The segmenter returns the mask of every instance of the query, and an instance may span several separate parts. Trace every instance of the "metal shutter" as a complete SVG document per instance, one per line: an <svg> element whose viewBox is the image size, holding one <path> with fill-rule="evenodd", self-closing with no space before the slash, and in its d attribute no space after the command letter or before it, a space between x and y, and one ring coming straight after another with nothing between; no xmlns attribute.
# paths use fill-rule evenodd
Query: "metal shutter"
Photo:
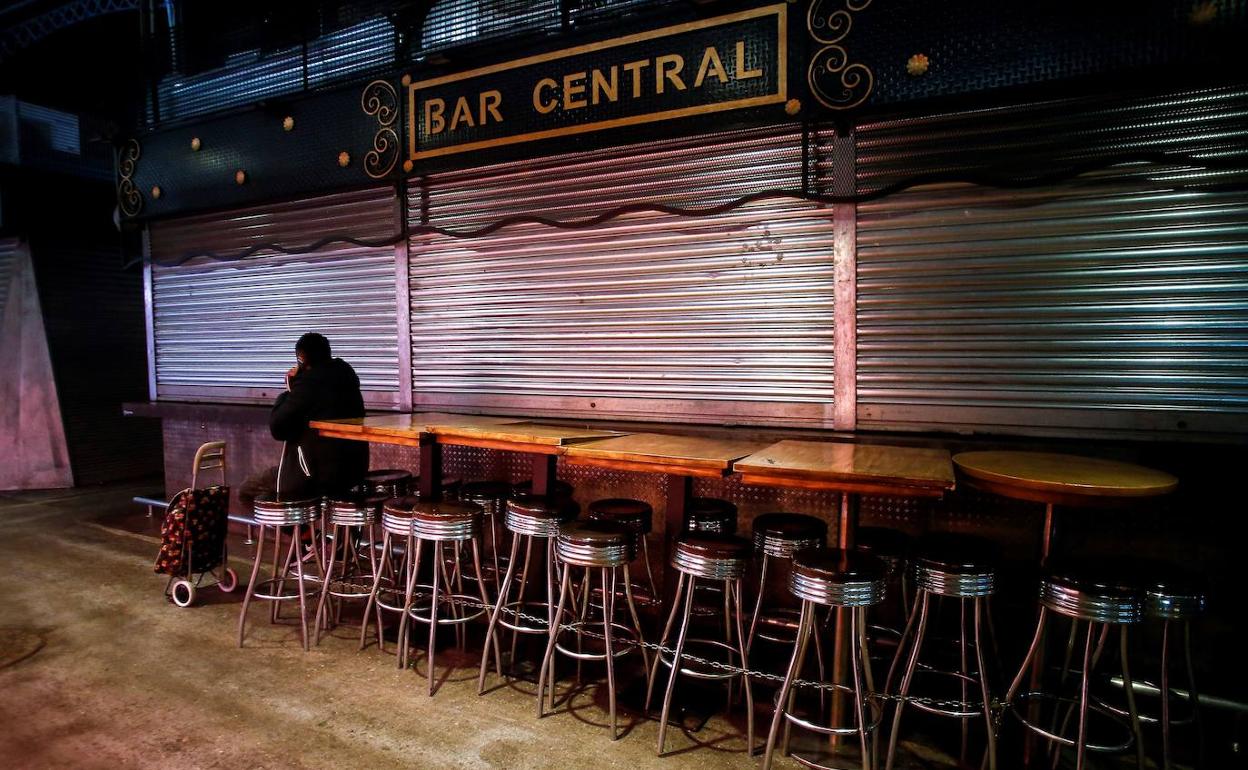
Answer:
<svg viewBox="0 0 1248 770"><path fill-rule="evenodd" d="M164 399L259 400L271 398L283 385L283 373L293 365L295 340L305 331L320 331L330 339L335 355L349 361L359 374L367 401L375 405L397 405L398 377L395 247L365 248L336 244L315 252L290 255L269 253L239 261L213 261L201 257L179 266L152 265L152 292L157 394ZM157 223L150 230L153 261L172 260L202 249L230 255L255 244L274 243L287 247L305 245L333 234L347 234L361 240L382 240L397 231L396 202L392 188L378 188Z"/></svg>
<svg viewBox="0 0 1248 770"><path fill-rule="evenodd" d="M13 270L16 263L16 258L18 243L17 239L0 239L0 320L2 320L9 295Z"/></svg>
<svg viewBox="0 0 1248 770"><path fill-rule="evenodd" d="M422 406L516 409L531 413L606 414L659 418L678 412L681 418L831 424L833 389L833 234L831 209L799 200L766 200L718 216L684 217L652 212L632 213L591 228L574 230L520 223L481 237L417 236L410 241L413 401ZM801 189L803 173L803 133L789 126L657 142L434 175L411 184L410 211L436 225L458 229L478 227L512 214L533 214L564 220L596 215L625 203L648 202L704 207L768 188Z"/></svg>
<svg viewBox="0 0 1248 770"><path fill-rule="evenodd" d="M1091 429L1234 433L1248 428L1248 196L1241 183L1248 179L1248 90L1239 87L1130 98L1085 98L866 123L856 133L859 190L871 190L914 173L1015 166L1033 174L1101 156L1141 150L1180 152L1234 162L1237 168L1209 172L1175 166L1126 164L1045 188L1006 190L960 184L933 185L859 205L857 228L857 398L859 427L963 429ZM1240 181L1238 192L1217 185Z"/></svg>

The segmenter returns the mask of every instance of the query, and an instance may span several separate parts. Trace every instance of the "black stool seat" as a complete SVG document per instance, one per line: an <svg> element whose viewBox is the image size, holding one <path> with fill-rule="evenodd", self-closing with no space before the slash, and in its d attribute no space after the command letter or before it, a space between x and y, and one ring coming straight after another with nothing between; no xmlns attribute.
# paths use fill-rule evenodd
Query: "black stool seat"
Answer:
<svg viewBox="0 0 1248 770"><path fill-rule="evenodd" d="M556 497L563 497L568 498L572 497L574 490L570 483L560 480L556 480L548 491L552 495ZM512 496L532 495L532 484L531 480L527 480L511 485L511 492Z"/></svg>
<svg viewBox="0 0 1248 770"><path fill-rule="evenodd" d="M588 505L587 517L592 520L609 521L619 524L636 534L644 534L652 531L653 510L651 505L641 500L617 498L596 500Z"/></svg>
<svg viewBox="0 0 1248 770"><path fill-rule="evenodd" d="M1040 590L1040 601L1043 606L1057 613L1078 619L1104 623L1133 623L1141 620L1143 608L1143 591L1135 570L1120 560L1070 558L1057 562L1049 567L1041 581Z"/></svg>
<svg viewBox="0 0 1248 770"><path fill-rule="evenodd" d="M635 555L634 545L635 535L628 527L614 522L606 521L585 520L565 523L560 526L556 549L560 558L566 563L587 567L613 567L626 565L632 561Z"/></svg>
<svg viewBox="0 0 1248 770"><path fill-rule="evenodd" d="M761 514L753 520L753 537L755 548L769 556L790 559L795 552L808 548L823 547L826 543L828 523L815 517L802 514L778 512Z"/></svg>
<svg viewBox="0 0 1248 770"><path fill-rule="evenodd" d="M505 519L507 528L515 533L547 538L556 537L559 524L576 518L580 507L569 498L554 496L542 496L527 494L513 496L508 500Z"/></svg>
<svg viewBox="0 0 1248 770"><path fill-rule="evenodd" d="M870 606L883 601L887 566L882 559L866 553L830 548L816 548L800 551L794 556L791 577L791 589L794 595L823 605L842 607Z"/></svg>
<svg viewBox="0 0 1248 770"><path fill-rule="evenodd" d="M383 506L388 498L379 494L369 495L361 494L346 496L328 501L329 523L347 526L366 526L374 523L380 515Z"/></svg>
<svg viewBox="0 0 1248 770"><path fill-rule="evenodd" d="M732 535L737 532L738 512L737 507L730 502L715 498L698 497L688 500L684 517L684 532L706 532Z"/></svg>
<svg viewBox="0 0 1248 770"><path fill-rule="evenodd" d="M423 523L438 523L452 521L466 521L475 520L480 521L483 513L481 506L477 504L453 501L444 501L434 502L420 501L411 507L412 518Z"/></svg>
<svg viewBox="0 0 1248 770"><path fill-rule="evenodd" d="M493 481L476 481L463 484L460 488L459 496L461 500L482 504L487 504L497 501L505 501L511 494L512 488L508 483ZM493 508L487 507L487 513L491 513Z"/></svg>
<svg viewBox="0 0 1248 770"><path fill-rule="evenodd" d="M977 537L953 533L935 533L924 536L916 545L912 565L917 588L939 595L968 597L992 595L995 589L997 556L995 549L989 541Z"/></svg>
<svg viewBox="0 0 1248 770"><path fill-rule="evenodd" d="M685 533L676 540L671 559L672 566L687 574L710 579L737 579L744 575L752 550L751 542L737 536L712 533Z"/></svg>

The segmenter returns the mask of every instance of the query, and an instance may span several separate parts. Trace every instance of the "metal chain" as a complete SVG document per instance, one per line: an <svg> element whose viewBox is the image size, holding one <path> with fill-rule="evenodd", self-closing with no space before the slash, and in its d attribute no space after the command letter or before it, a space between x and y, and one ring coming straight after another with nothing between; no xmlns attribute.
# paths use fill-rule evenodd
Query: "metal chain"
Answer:
<svg viewBox="0 0 1248 770"><path fill-rule="evenodd" d="M904 696L880 692L867 692L865 697L882 701L917 703L936 709L950 711L978 711L983 709L982 701L967 701L911 695ZM682 660L701 665L732 675L740 675L781 684L785 681L785 676L708 659L686 652L681 653ZM792 684L797 688L824 691L844 691L845 685L796 678ZM445 599L448 604L481 610L493 611L493 606L468 597L447 595ZM548 624L548 619L532 615L510 606L503 611L516 620L543 626ZM571 623L559 623L559 631L575 631L594 639L605 640L605 634L583 627L581 621ZM630 640L625 643L642 647L658 654L665 654L674 659L676 651L672 648L644 640ZM333 585L355 590L371 591L373 585L334 580ZM1001 709L1003 704L997 697L990 701L990 708L995 712ZM400 592L397 587L382 590ZM427 596L426 592L418 592L414 596Z"/></svg>

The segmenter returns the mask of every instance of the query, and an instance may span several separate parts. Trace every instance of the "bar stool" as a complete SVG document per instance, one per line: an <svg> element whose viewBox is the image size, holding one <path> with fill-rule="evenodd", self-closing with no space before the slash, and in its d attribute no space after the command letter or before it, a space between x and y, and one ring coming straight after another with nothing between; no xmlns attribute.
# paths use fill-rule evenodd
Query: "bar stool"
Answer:
<svg viewBox="0 0 1248 770"><path fill-rule="evenodd" d="M406 669L410 642L407 625L409 619L429 625L428 644L428 695L433 696L436 641L438 625L455 625L462 646L462 625L484 614L489 603L481 573L480 545L483 515L481 506L470 503L446 502L418 502L410 508L414 552L409 555L403 611L399 632L399 665ZM453 580L447 569L447 556L443 548L448 541L457 545L451 550L458 560L460 543L469 543L479 596L475 598L464 593L462 579ZM417 585L423 546L426 542L430 544L431 558L431 584ZM413 602L417 587L428 590L429 606L427 617ZM475 603L479 597L482 607L474 612L458 611L469 602ZM439 606L450 605L449 617L439 617ZM494 649L496 664L501 667L501 657L496 639ZM488 656L488 642L482 657ZM456 578L463 572L456 568ZM445 582L445 588L440 587L440 580Z"/></svg>
<svg viewBox="0 0 1248 770"><path fill-rule="evenodd" d="M491 574L494 585L494 592L497 593L502 576L501 564L505 564L506 554L500 555L499 531L502 527L499 520L503 517L506 502L511 493L511 486L503 482L486 481L464 483L460 489L459 500L478 505L482 508L485 520L488 524L489 542L486 548L486 572Z"/></svg>
<svg viewBox="0 0 1248 770"><path fill-rule="evenodd" d="M616 498L593 501L587 508L587 518L591 520L614 522L623 526L634 535L635 554L642 560L647 578L649 590L649 598L653 600L659 596L651 567L646 535L653 530L653 510L651 505L639 500Z"/></svg>
<svg viewBox="0 0 1248 770"><path fill-rule="evenodd" d="M791 726L795 725L823 735L836 736L858 735L862 754L862 768L872 768L874 764L868 737L878 726L882 718L882 707L877 696L872 693L874 686L866 644L866 609L882 602L886 592L887 566L882 559L866 553L825 548L800 551L793 557L790 575L790 591L802 601L793 653L784 681L777 695L775 712L770 727L763 763L764 770L770 770L781 721L785 727L781 753L787 756ZM849 610L851 648L850 657L852 685L837 681L829 684L834 691L852 694L855 724L850 728L819 724L801 717L794 709L794 683L800 676L811 637L818 646L816 612L819 606ZM804 766L829 770L835 769L808 759L798 759Z"/></svg>
<svg viewBox="0 0 1248 770"><path fill-rule="evenodd" d="M996 769L996 736L984 649L986 635L982 629L986 612L983 602L995 592L996 572L990 544L978 538L948 533L928 535L917 545L912 569L917 595L885 683L885 692L890 693L895 671L903 659L907 660L898 691L885 767L889 770L893 767L904 708L908 703L925 712L963 721L961 759L965 765L968 746L968 720L981 716L985 719L988 768ZM947 707L909 699L914 676L919 665L929 624L933 597L955 599L959 607L958 670L943 670L934 666L925 669L926 674L952 677L960 683L961 698L959 707ZM972 708L968 701L970 686L977 686L982 702ZM971 612L972 642L967 641L967 607ZM972 667L969 661L972 646L976 664Z"/></svg>
<svg viewBox="0 0 1248 770"><path fill-rule="evenodd" d="M753 542L758 562L758 589L746 643L746 651L751 650L756 636L760 635L760 619L764 625L779 627L788 625L796 630L795 616L800 615L796 611L778 607L770 610L766 616L761 615L767 588L768 571L773 560L781 560L781 569L789 572L794 555L799 551L812 548L823 548L826 544L828 526L825 521L808 515L789 513L763 513L753 520ZM791 640L778 636L762 634L762 638L776 642L785 643Z"/></svg>
<svg viewBox="0 0 1248 770"><path fill-rule="evenodd" d="M378 469L369 471L365 474L362 484L365 495L382 495L388 498L396 498L408 496L414 487L413 475L407 471L399 469Z"/></svg>
<svg viewBox="0 0 1248 770"><path fill-rule="evenodd" d="M309 538L315 538L315 525L320 516L321 501L315 498L286 501L280 501L271 495L261 495L254 500L253 514L258 530L255 554L247 590L244 596L238 624L238 646L242 648L248 609L253 598L272 602L271 622L278 621L281 601L298 599L300 608L300 626L302 646L305 651L309 650L308 628L307 595L316 589L305 584L304 562L300 547L305 526ZM273 539L273 569L271 578L258 581L266 532L271 532ZM297 588L293 593L285 590L285 581L289 578L293 566ZM282 537L288 533L290 541L284 560L280 559ZM319 565L319 550L315 550ZM262 591L265 586L273 587Z"/></svg>
<svg viewBox="0 0 1248 770"><path fill-rule="evenodd" d="M696 497L688 500L684 516L683 532L706 532L732 535L736 533L738 526L738 511L736 506L730 502L716 498Z"/></svg>
<svg viewBox="0 0 1248 770"><path fill-rule="evenodd" d="M504 524L513 537L506 571L492 610L485 642L487 648L494 641L500 625L513 632L510 650L513 666L518 635L547 635L554 621L556 570L555 542L561 525L576 518L580 508L569 498L520 494L508 499ZM534 548L539 540L544 544L546 601L526 601ZM535 619L527 626L521 613L527 608L546 616L545 624ZM483 655L479 675L479 694L484 692L488 657ZM522 546L525 553L522 565L518 555ZM518 579L516 574L518 564L520 568ZM503 672L500 666L498 672L501 677Z"/></svg>
<svg viewBox="0 0 1248 770"><path fill-rule="evenodd" d="M731 681L741 675L747 703L747 756L752 755L754 746L754 711L752 690L748 673L709 667L694 668L693 662L683 666L686 647L691 645L699 649L698 657L709 660L717 656L726 658L728 665L736 664L742 672L749 668L742 617L742 581L750 564L751 542L735 536L710 533L683 534L676 540L670 564L679 573L674 602L659 643L662 648L668 644L678 614L682 614L675 650L670 657L659 651L651 662L644 709L647 714L658 669L661 663L670 670L660 717L657 753L662 757L673 692L679 675L708 680ZM687 639L698 579L720 583L725 596L725 640Z"/></svg>
<svg viewBox="0 0 1248 770"><path fill-rule="evenodd" d="M886 567L886 600L874 611L875 618L867 630L868 638L872 648L881 650L891 648L887 655L890 661L894 656L904 626L910 612L910 591L907 576L907 569L913 548L913 538L898 530L883 527L859 526L855 534L855 549L876 556L882 560Z"/></svg>
<svg viewBox="0 0 1248 770"><path fill-rule="evenodd" d="M370 612L376 609L378 649L385 652L383 612L404 613L403 591L411 557L414 552L413 507L421 501L418 495L408 495L389 499L382 505L381 524L383 535L381 552L365 609L360 632L359 650L365 648ZM398 662L401 668L405 662L400 655ZM402 550L397 549L401 542Z"/></svg>
<svg viewBox="0 0 1248 770"><path fill-rule="evenodd" d="M1204 614L1208 582L1199 573L1168 563L1152 560L1133 559L1125 562L1114 560L1115 567L1121 563L1121 574L1131 574L1132 579L1143 592L1143 612L1146 623L1160 624L1159 675L1156 683L1137 678L1141 685L1156 687L1159 704L1157 712L1149 714L1138 702L1140 724L1159 726L1162 748L1162 769L1172 768L1171 727L1192 724L1196 731L1198 753L1203 742L1192 653L1191 622ZM1173 694L1170 681L1171 634L1175 623L1182 635L1181 651L1189 691L1177 699L1187 701L1187 711L1176 718L1172 713ZM1104 697L1094 697L1095 703L1126 719L1130 717L1125 707ZM1196 767L1203 765L1199 752Z"/></svg>
<svg viewBox="0 0 1248 770"><path fill-rule="evenodd" d="M547 684L550 692L550 709L554 710L555 692L555 654L559 653L580 661L599 660L606 662L611 739L617 740L615 659L640 648L647 670L650 661L642 644L643 634L632 592L629 565L636 557L636 529L618 521L590 520L561 524L556 542L556 552L563 566L560 592L554 616L559 621L551 624L546 649L539 673L537 702L539 719L545 715L544 694ZM595 571L599 572L603 601L600 621L591 618L589 612L589 590L582 591L583 603L578 612L572 586L573 568L583 568L587 589ZM601 621L603 632L603 653L584 652L582 631ZM616 621L617 576L621 576L631 626ZM578 639L575 650L559 642L560 636L570 630ZM564 624L565 610L574 619Z"/></svg>
<svg viewBox="0 0 1248 770"><path fill-rule="evenodd" d="M340 623L342 605L346 600L367 600L377 573L377 555L373 545L376 541L375 526L386 498L380 495L325 501L326 520L324 526L332 528L326 539L326 579L322 581L315 619L316 641L318 645L323 621L327 622L326 611L331 598L338 600L334 624Z"/></svg>
<svg viewBox="0 0 1248 770"><path fill-rule="evenodd" d="M1143 748L1127 654L1128 627L1140 622L1143 615L1143 593L1131 576L1103 561L1069 560L1050 567L1040 582L1039 597L1040 608L1034 637L1022 664L1007 693L1004 704L1028 730L1046 740L1056 753L1063 747L1074 747L1076 770L1084 770L1087 752L1122 753L1136 745L1138 766L1143 768ZM1090 696L1092 674L1104 650L1111 630L1116 628L1119 632L1122 676L1128 715L1126 724L1110 710L1095 704ZM1039 673L1032 668L1052 615L1071 619L1071 629L1065 662L1056 688L1047 691ZM1089 712L1097 712L1125 728L1127 737L1119 744L1091 744L1088 738ZM1061 692L1071 664L1080 623L1086 624L1077 696L1069 696ZM1033 701L1054 703L1050 727L1043 726L1039 709L1023 709ZM1039 689L1020 692L1024 679L1029 675ZM1071 717L1076 717L1076 737L1066 737ZM1058 724L1058 712L1062 703L1070 705L1065 716Z"/></svg>

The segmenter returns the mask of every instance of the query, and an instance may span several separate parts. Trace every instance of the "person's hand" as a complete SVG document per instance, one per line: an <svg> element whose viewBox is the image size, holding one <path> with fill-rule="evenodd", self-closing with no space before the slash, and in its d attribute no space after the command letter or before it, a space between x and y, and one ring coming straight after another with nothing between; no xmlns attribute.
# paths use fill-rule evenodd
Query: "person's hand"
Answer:
<svg viewBox="0 0 1248 770"><path fill-rule="evenodd" d="M300 367L297 365L287 371L285 378L286 388L289 392L291 388L291 382L294 377L298 375L300 371Z"/></svg>

